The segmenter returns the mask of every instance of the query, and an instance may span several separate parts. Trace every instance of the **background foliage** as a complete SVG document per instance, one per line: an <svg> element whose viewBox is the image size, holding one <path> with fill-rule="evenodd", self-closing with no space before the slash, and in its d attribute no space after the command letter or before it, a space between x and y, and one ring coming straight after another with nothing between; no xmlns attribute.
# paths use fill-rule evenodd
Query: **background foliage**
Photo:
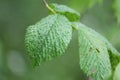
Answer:
<svg viewBox="0 0 120 80"><path fill-rule="evenodd" d="M80 69L79 65L78 52L78 44L77 33L72 34L74 35L73 39L69 45L68 49L66 50L65 54L60 57L58 57L51 61L44 63L37 68L38 69L33 70L29 61L29 60L25 54L24 41L25 33L27 26L33 24L38 21L42 18L46 16L47 16L48 13L46 8L42 1L43 0L0 0L0 80L51 80L89 80ZM73 8L81 12L81 17L80 21L85 24L94 29L98 32L107 37L110 42L116 47L119 52L120 50L120 38L119 33L120 35L119 22L120 5L119 7L120 0L69 0L51 0L47 2L54 2L68 5Z"/></svg>

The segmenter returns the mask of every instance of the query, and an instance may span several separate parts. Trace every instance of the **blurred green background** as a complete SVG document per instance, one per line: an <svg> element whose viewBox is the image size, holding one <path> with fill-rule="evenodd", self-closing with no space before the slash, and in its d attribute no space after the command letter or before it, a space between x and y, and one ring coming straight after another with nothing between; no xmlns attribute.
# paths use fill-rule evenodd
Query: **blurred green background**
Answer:
<svg viewBox="0 0 120 80"><path fill-rule="evenodd" d="M34 24L42 18L48 15L48 11L44 4L42 0L0 0L0 80L91 80L90 78L86 77L82 71L79 66L79 58L78 47L77 32L73 32L73 38L69 46L64 55L57 57L51 61L46 62L41 64L40 66L35 69L33 69L30 62L28 57L27 57L24 45L24 40L26 29L28 26ZM90 27L94 29L98 32L105 36L113 45L113 46L117 48L118 51L120 51L120 28L116 18L114 14L114 9L112 8L113 2L114 0L64 0L47 0L48 3L53 2L54 2L67 5L81 13L81 16L80 21Z"/></svg>

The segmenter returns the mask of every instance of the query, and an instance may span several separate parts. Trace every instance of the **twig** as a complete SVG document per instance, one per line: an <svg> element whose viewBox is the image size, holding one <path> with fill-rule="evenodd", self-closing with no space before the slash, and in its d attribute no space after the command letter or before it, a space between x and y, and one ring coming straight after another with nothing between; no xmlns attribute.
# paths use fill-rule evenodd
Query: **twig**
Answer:
<svg viewBox="0 0 120 80"><path fill-rule="evenodd" d="M43 2L48 9L55 14L56 12L50 7L46 1L47 0L43 0Z"/></svg>

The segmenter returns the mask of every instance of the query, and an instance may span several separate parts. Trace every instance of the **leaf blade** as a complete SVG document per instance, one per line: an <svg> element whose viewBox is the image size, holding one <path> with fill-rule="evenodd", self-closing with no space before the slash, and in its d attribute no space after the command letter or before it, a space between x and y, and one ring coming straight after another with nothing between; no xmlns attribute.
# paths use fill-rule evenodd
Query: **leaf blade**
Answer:
<svg viewBox="0 0 120 80"><path fill-rule="evenodd" d="M111 66L108 53L106 46L97 36L94 35L96 34L92 34L91 31L88 31L85 26L85 29L83 24L82 26L80 23L77 23L73 24L79 27L78 29L79 41L79 48L80 62L80 66L83 71L89 76L91 76L96 80L103 80L107 78L111 75Z"/></svg>
<svg viewBox="0 0 120 80"><path fill-rule="evenodd" d="M29 57L31 58L33 65L33 66L37 66L41 64L41 62L47 61L53 59L51 58L55 58L57 56L62 55L65 51L65 50L67 47L71 39L72 35L72 30L71 25L67 18L61 15L55 14L53 15L51 15L41 20L41 21L34 25L27 28L26 36L25 38L25 42Z"/></svg>
<svg viewBox="0 0 120 80"><path fill-rule="evenodd" d="M77 10L82 13L87 9L91 8L92 7L96 4L99 4L103 2L103 0L83 0L85 1L81 0L70 0L70 4L69 2L70 6L71 6Z"/></svg>
<svg viewBox="0 0 120 80"><path fill-rule="evenodd" d="M95 36L103 42L104 42L105 45L108 51L109 55L112 68L113 72L114 71L117 65L120 61L120 54L112 45L105 37L98 33L94 30L90 28L85 26L86 25L80 24L82 29L86 30L92 34L96 34L93 36Z"/></svg>
<svg viewBox="0 0 120 80"><path fill-rule="evenodd" d="M58 4L56 3L51 3L53 4L49 4L49 5L53 10L59 14L61 14L65 16L71 21L78 21L80 17L80 14L76 11L72 9L67 6Z"/></svg>
<svg viewBox="0 0 120 80"><path fill-rule="evenodd" d="M115 13L115 15L117 18L118 23L120 23L120 0L114 0L113 6Z"/></svg>
<svg viewBox="0 0 120 80"><path fill-rule="evenodd" d="M120 75L119 77L120 71L120 63L119 63L116 68L113 76L113 80L120 80Z"/></svg>

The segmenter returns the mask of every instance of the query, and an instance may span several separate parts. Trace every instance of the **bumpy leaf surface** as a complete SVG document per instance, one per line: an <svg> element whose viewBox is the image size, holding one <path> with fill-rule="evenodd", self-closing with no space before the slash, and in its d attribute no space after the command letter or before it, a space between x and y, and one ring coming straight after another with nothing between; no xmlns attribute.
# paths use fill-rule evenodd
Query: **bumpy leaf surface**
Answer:
<svg viewBox="0 0 120 80"><path fill-rule="evenodd" d="M95 36L103 42L104 42L105 45L108 51L109 55L112 68L113 72L120 61L120 54L112 45L105 37L98 33L94 30L88 27L85 26L82 28L86 30ZM82 24L81 23L81 25L82 25Z"/></svg>
<svg viewBox="0 0 120 80"><path fill-rule="evenodd" d="M66 17L61 15L55 14L54 15L50 15L47 17L43 19L34 25L28 27L27 30L25 40L25 42L28 54L30 57L32 61L33 65L33 66L37 66L41 64L41 62L45 61L50 60L55 57L60 55L64 53L71 39L72 35L72 29L71 24Z"/></svg>
<svg viewBox="0 0 120 80"><path fill-rule="evenodd" d="M94 33L91 29L88 28L84 25L80 23L76 23L78 22L74 23L74 25L78 27L79 44L80 60L80 66L83 71L89 76L91 76L95 79L93 80L106 80L106 78L108 78L111 74L111 65L110 63L108 51L105 43L100 39L99 40L99 36L95 34Z"/></svg>
<svg viewBox="0 0 120 80"><path fill-rule="evenodd" d="M78 21L80 17L80 14L74 10L64 5L60 5L55 3L51 4L50 3L50 7L56 12L60 14L64 15L71 21Z"/></svg>

